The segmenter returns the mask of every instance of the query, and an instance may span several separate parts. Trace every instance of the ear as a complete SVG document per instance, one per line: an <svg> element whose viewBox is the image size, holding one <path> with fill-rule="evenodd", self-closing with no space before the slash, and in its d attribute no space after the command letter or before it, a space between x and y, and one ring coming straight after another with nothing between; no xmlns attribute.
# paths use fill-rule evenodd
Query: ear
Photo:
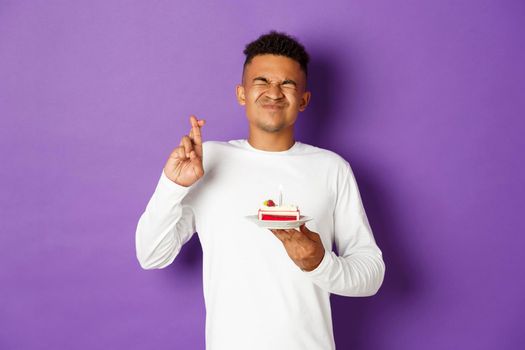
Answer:
<svg viewBox="0 0 525 350"><path fill-rule="evenodd" d="M303 112L305 110L309 103L311 96L311 92L309 91L305 91L302 96L301 101L299 107L299 111Z"/></svg>
<svg viewBox="0 0 525 350"><path fill-rule="evenodd" d="M238 103L243 106L246 104L245 91L244 87L241 85L239 83L236 87L236 94Z"/></svg>

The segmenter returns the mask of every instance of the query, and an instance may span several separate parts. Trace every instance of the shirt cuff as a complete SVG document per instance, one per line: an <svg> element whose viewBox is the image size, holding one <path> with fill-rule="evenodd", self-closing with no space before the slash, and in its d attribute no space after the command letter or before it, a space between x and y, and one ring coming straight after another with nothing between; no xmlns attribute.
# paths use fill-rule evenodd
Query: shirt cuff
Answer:
<svg viewBox="0 0 525 350"><path fill-rule="evenodd" d="M171 197L180 200L189 192L191 186L187 187L178 184L169 179L163 170L155 192L159 195Z"/></svg>
<svg viewBox="0 0 525 350"><path fill-rule="evenodd" d="M312 278L317 278L315 277L322 276L327 271L333 260L332 253L325 249L324 255L322 261L321 259L321 263L313 270L309 271L302 270L308 276Z"/></svg>

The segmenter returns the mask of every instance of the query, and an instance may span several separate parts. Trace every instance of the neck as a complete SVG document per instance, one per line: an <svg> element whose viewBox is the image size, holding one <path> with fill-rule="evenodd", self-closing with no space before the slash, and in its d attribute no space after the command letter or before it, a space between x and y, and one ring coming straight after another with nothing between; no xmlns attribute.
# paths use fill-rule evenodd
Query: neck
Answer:
<svg viewBox="0 0 525 350"><path fill-rule="evenodd" d="M265 151L276 152L285 151L291 148L295 143L293 127L282 131L274 133L270 133L250 128L250 131L248 139L249 144L253 147L257 149Z"/></svg>

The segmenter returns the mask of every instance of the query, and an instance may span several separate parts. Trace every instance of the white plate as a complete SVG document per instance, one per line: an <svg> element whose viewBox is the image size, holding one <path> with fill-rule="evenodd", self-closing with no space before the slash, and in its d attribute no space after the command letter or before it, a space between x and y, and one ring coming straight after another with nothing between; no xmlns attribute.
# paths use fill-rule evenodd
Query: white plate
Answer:
<svg viewBox="0 0 525 350"><path fill-rule="evenodd" d="M312 218L307 216L303 216L301 215L299 220L291 221L285 221L263 220L259 220L257 215L250 215L245 217L246 218L262 228L273 229L285 229L298 228L304 223L308 221L312 220Z"/></svg>

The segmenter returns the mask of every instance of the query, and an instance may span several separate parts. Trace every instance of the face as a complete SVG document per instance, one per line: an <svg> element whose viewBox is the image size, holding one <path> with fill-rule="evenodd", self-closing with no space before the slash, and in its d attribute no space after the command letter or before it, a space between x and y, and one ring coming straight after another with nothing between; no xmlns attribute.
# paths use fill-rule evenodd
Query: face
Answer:
<svg viewBox="0 0 525 350"><path fill-rule="evenodd" d="M298 62L287 57L267 54L255 56L245 68L242 85L237 85L237 98L239 103L246 107L246 115L251 126L268 133L275 133L293 127L299 112L306 110L310 97L310 92L306 92L306 77Z"/></svg>

